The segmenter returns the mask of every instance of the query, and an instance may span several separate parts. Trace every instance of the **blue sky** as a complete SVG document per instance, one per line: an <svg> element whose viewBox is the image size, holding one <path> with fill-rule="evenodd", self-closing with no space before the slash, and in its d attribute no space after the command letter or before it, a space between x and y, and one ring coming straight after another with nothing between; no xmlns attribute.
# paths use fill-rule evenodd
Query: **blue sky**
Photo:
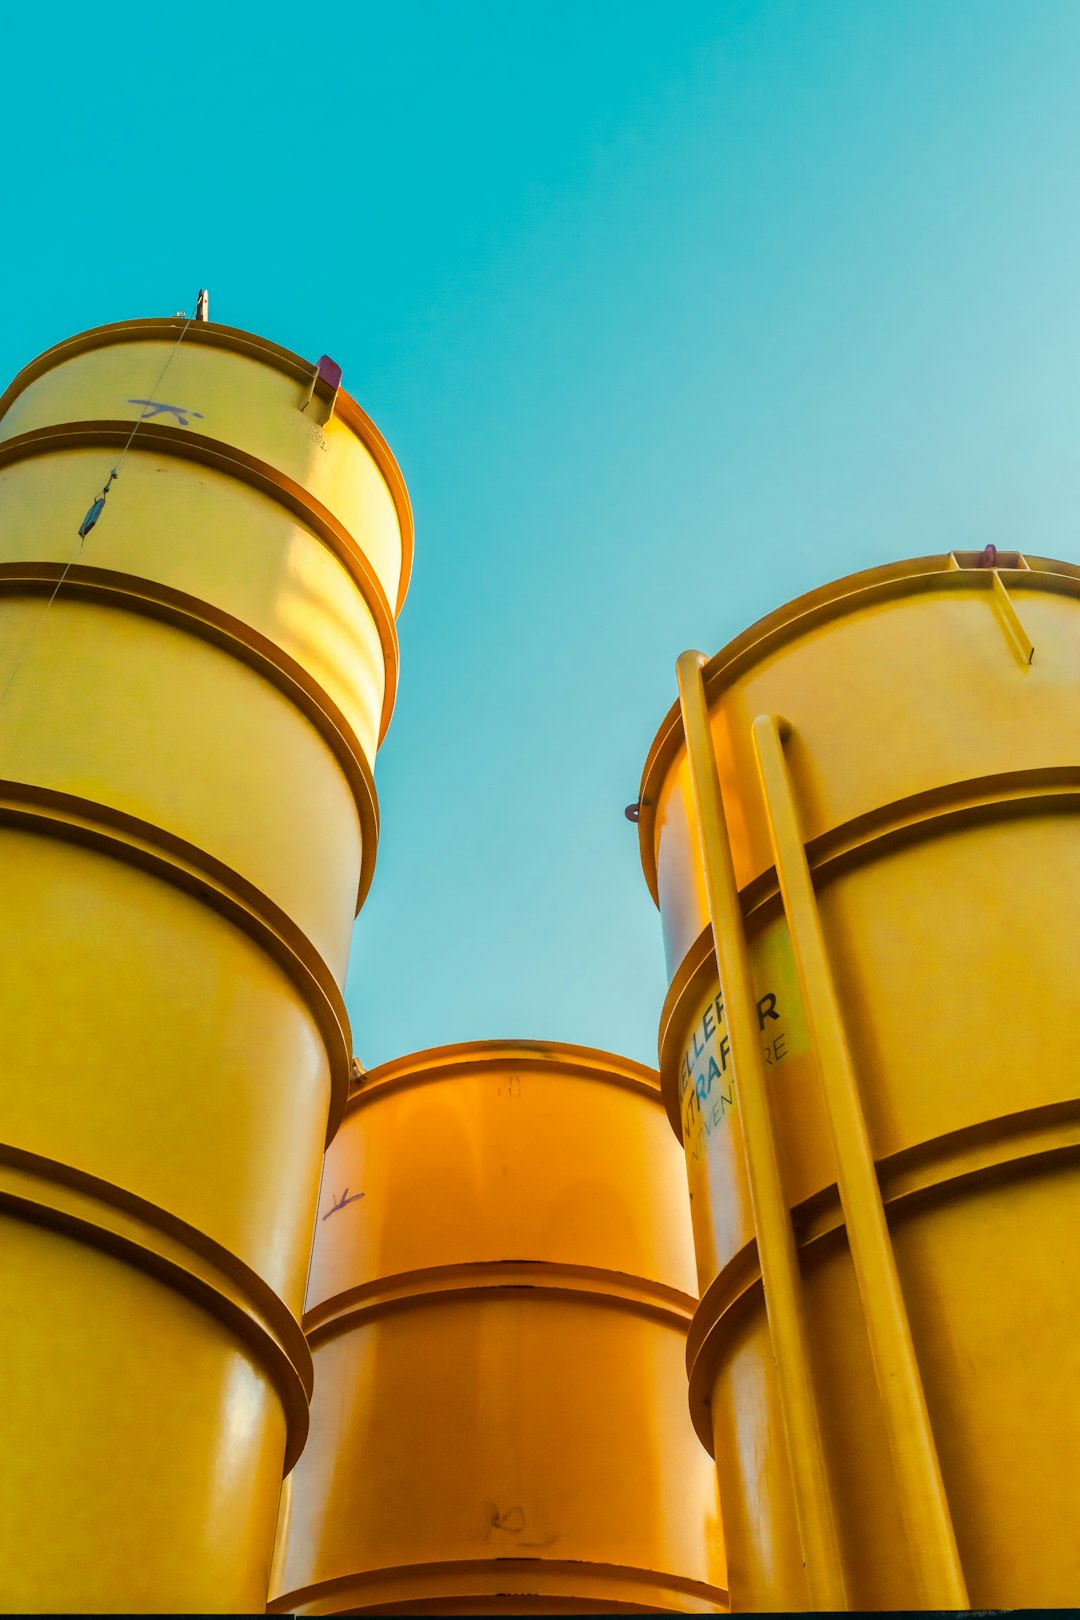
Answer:
<svg viewBox="0 0 1080 1620"><path fill-rule="evenodd" d="M375 883L357 928L347 991L357 1053L366 1065L434 1043L512 1035L586 1042L652 1062L664 979L658 920L640 874L635 832L623 818L654 731L674 695L674 658L689 644L711 651L766 610L828 578L896 557L988 543L1080 561L1077 398L1080 374L1080 6L1073 0L855 0L657 5L528 0L162 7L120 2L105 10L66 3L6 10L3 73L6 126L3 378L53 341L104 321L187 308L206 284L214 318L343 365L346 385L384 430L408 480L418 525L414 585L402 617L399 705L376 771L384 824Z"/></svg>

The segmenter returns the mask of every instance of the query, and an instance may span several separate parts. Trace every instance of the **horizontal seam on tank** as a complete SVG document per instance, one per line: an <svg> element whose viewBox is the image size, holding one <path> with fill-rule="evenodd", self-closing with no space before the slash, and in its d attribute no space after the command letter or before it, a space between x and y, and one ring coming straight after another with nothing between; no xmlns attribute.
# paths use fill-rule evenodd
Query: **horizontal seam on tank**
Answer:
<svg viewBox="0 0 1080 1620"><path fill-rule="evenodd" d="M396 1273L339 1291L306 1310L302 1324L310 1342L341 1333L361 1319L390 1311L503 1290L559 1295L661 1316L685 1333L698 1301L672 1285L605 1268L538 1260L497 1260L463 1262Z"/></svg>
<svg viewBox="0 0 1080 1620"><path fill-rule="evenodd" d="M900 1220L932 1202L943 1202L978 1191L985 1183L1024 1176L1080 1157L1080 1099L1048 1104L964 1126L876 1161L885 1209L894 1220ZM761 1289L761 1275L756 1256L756 1239L752 1237L730 1259L703 1294L688 1337L686 1355L693 1409L702 1399L699 1386L721 1349L724 1337ZM798 1250L812 1259L824 1246L843 1243L845 1228L835 1182L819 1189L791 1210ZM1075 1128L1070 1140L1022 1146L1019 1140L1056 1125ZM954 1161L966 1142L984 1147L983 1161L957 1168ZM904 1186L902 1177L913 1169L938 1173ZM947 1150L935 1159L933 1150L943 1144ZM704 1441L704 1431L695 1417L695 1426ZM994 1147L1013 1150L1006 1156Z"/></svg>
<svg viewBox="0 0 1080 1620"><path fill-rule="evenodd" d="M326 1141L329 1146L344 1114L351 1068L351 1034L345 1002L329 968L305 934L284 911L245 878L186 840L122 811L59 790L0 778L0 821L36 835L58 838L90 849L161 878L197 902L210 907L248 937L273 960L300 993L324 1039L329 1064L331 1097Z"/></svg>
<svg viewBox="0 0 1080 1620"><path fill-rule="evenodd" d="M947 555L916 560L918 566L937 561L941 566L921 573L894 573L848 592L817 601L814 591L777 611L783 615L805 603L803 611L767 630L772 613L749 627L706 663L702 675L707 701L711 703L750 667L817 624L840 618L869 604L933 592L938 587L953 593L982 589L992 593L995 574L1018 589L1080 597L1080 569L1067 573L1068 565L1012 569L950 568ZM655 853L655 816L659 787L680 747L682 724L678 701L669 708L649 750L640 782L639 851L645 881L655 904L659 906L658 881ZM894 569L912 568L913 564L886 565ZM825 586L821 592L835 591L835 586ZM1048 559L1030 558L1036 565Z"/></svg>
<svg viewBox="0 0 1080 1620"><path fill-rule="evenodd" d="M531 1553L495 1554L485 1558L429 1560L422 1562L377 1567L306 1584L274 1597L269 1607L270 1612L281 1612L286 1603L303 1603L322 1595L347 1593L352 1589L399 1582L418 1583L440 1575L465 1577L490 1575L494 1578L510 1564L523 1575L545 1575L556 1581L562 1570L572 1570L576 1575L595 1572L597 1579L619 1578L643 1585L650 1584L676 1592L701 1597L725 1606L729 1600L728 1589L693 1577L653 1570L643 1567L580 1559L538 1557ZM564 1594L548 1592L536 1595L559 1596ZM447 1596L461 1597L469 1594L455 1593ZM486 1591L477 1595L501 1595Z"/></svg>
<svg viewBox="0 0 1080 1620"><path fill-rule="evenodd" d="M379 832L379 807L371 768L356 737L336 706L294 659L251 627L195 597L148 579L111 570L46 563L1 563L0 568L0 594L47 594L63 575L65 601L102 599L116 611L133 612L168 624L207 643L251 669L279 691L317 731L330 748L349 786L361 828L361 867L356 905L358 915L373 879Z"/></svg>
<svg viewBox="0 0 1080 1620"><path fill-rule="evenodd" d="M910 844L948 835L956 826L991 824L1024 817L1067 813L1080 807L1080 765L1040 767L965 779L920 792L859 815L817 836L805 846L816 888ZM667 990L659 1021L658 1056L661 1090L669 1119L681 1141L678 1106L674 1088L678 1041L678 1013L684 1002L697 997L711 977L715 979L711 926L708 922L683 956ZM739 897L744 920L758 922L784 916L774 865L743 887ZM917 820L907 821L902 816L923 811Z"/></svg>
<svg viewBox="0 0 1080 1620"><path fill-rule="evenodd" d="M173 317L107 324L69 338L43 352L21 369L0 397L0 421L25 388L76 355L131 342L169 341L184 322ZM385 482L398 515L402 547L402 575L395 612L400 613L408 589L414 546L414 522L407 487L395 457L379 428L346 390L337 391L341 405L333 411L366 448ZM300 356L255 334L214 323L188 323L182 333L185 344L223 349L241 355L304 384L314 376L317 367Z"/></svg>
<svg viewBox="0 0 1080 1620"><path fill-rule="evenodd" d="M279 1295L240 1258L191 1224L119 1185L26 1149L0 1143L0 1215L32 1222L87 1244L164 1281L237 1334L257 1354L283 1402L288 1430L287 1467L293 1466L304 1446L314 1374L310 1351L299 1324ZM15 1189L3 1183L10 1172L93 1203L93 1211L61 1206L33 1188ZM183 1253L180 1257L153 1246L152 1237L163 1237ZM121 1230L107 1218L118 1215L124 1223L144 1230Z"/></svg>
<svg viewBox="0 0 1080 1620"><path fill-rule="evenodd" d="M678 1333L685 1340L692 1319L690 1313L677 1310L658 1301L636 1300L627 1295L575 1288L567 1285L526 1283L518 1281L498 1283L475 1282L455 1289L434 1290L372 1301L319 1322L306 1330L313 1353L325 1342L347 1335L377 1319L417 1308L433 1308L457 1301L487 1299L495 1301L526 1294L547 1300L573 1300L593 1309L613 1310L644 1317Z"/></svg>
<svg viewBox="0 0 1080 1620"><path fill-rule="evenodd" d="M457 1080L473 1072L504 1071L509 1076L519 1071L608 1083L643 1095L651 1101L660 1101L659 1073L642 1065L636 1073L633 1064L603 1051L553 1043L520 1043L493 1041L434 1048L387 1062L365 1072L350 1093L350 1109L390 1090L415 1086L431 1081Z"/></svg>
<svg viewBox="0 0 1080 1620"><path fill-rule="evenodd" d="M1053 1158L1074 1156L1080 1148L1080 1098L1056 1101L1009 1114L979 1120L900 1149L875 1161L884 1204L888 1212L901 1217L915 1200L964 1195L970 1182L994 1178L998 1174L1023 1174L1027 1166L1038 1166ZM844 1225L836 1182L832 1180L792 1206L791 1215L798 1248L804 1253L826 1239L843 1235ZM703 1316L713 1288L725 1302L714 1309L717 1321L748 1288L760 1281L753 1236L728 1261L703 1296L696 1314ZM1068 1133L1064 1141L1032 1143L1029 1138L1057 1127ZM954 1162L959 1154L982 1149L982 1159L957 1169ZM729 1290L716 1287L731 1272L733 1285Z"/></svg>
<svg viewBox="0 0 1080 1620"><path fill-rule="evenodd" d="M1067 812L1080 806L1080 764L1031 767L1015 771L997 772L941 784L864 812L812 838L805 847L812 874L822 885L844 872L904 845L945 835L955 826ZM774 865L747 884L742 892L744 914L749 922L761 911L779 910L779 893Z"/></svg>
<svg viewBox="0 0 1080 1620"><path fill-rule="evenodd" d="M58 1221L124 1244L148 1254L164 1265L192 1276L212 1290L223 1292L212 1279L194 1272L160 1249L154 1249L137 1233L126 1232L81 1210L63 1207L4 1183L11 1173L49 1188L59 1187L96 1207L162 1237L213 1271L219 1272L248 1298L253 1316L265 1319L288 1357L308 1397L313 1389L313 1371L308 1345L299 1322L277 1292L247 1263L226 1246L180 1216L125 1187L82 1168L10 1143L0 1143L0 1204L33 1210L37 1221Z"/></svg>
<svg viewBox="0 0 1080 1620"><path fill-rule="evenodd" d="M202 465L272 501L303 525L347 572L367 608L379 638L385 674L378 742L383 742L394 710L399 677L400 654L395 619L381 584L361 546L329 510L297 484L270 466L224 442L177 428L149 423L142 427L133 455L161 455ZM130 438L130 424L123 421L89 421L38 428L0 443L0 470L60 451L125 445Z"/></svg>

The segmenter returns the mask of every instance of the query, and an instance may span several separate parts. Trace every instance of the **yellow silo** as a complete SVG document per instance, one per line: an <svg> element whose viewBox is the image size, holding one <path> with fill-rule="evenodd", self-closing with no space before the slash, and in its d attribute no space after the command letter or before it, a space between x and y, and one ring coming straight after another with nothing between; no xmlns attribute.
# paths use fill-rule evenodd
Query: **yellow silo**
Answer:
<svg viewBox="0 0 1080 1620"><path fill-rule="evenodd" d="M0 1428L0 1559L5 1607L32 1610L246 1612L264 1606L280 1483L305 1442L312 1364L299 1324L322 1156L346 1106L352 1047L341 993L353 918L370 880L379 823L370 767L392 708L398 666L394 622L408 579L412 526L403 481L379 433L339 385L340 373L230 327L179 319L123 322L63 342L24 369L0 401L0 982L4 986L0 1238L10 1309L0 1351L7 1414ZM108 500L81 544L76 531L105 486Z"/></svg>
<svg viewBox="0 0 1080 1620"><path fill-rule="evenodd" d="M555 1044L487 1042L421 1052L374 1069L354 1088L344 1124L327 1154L305 1321L316 1369L311 1437L284 1493L271 1610L311 1614L401 1611L453 1614L602 1611L725 1612L726 1598L713 1473L686 1417L683 1363L693 1296L693 1254L680 1153L668 1134L655 1072L602 1052Z"/></svg>
<svg viewBox="0 0 1080 1620"><path fill-rule="evenodd" d="M690 1400L697 1431L717 1459L733 1609L1069 1606L1080 1589L1074 1457L1080 1449L1078 1088L1072 1050L1080 1009L1076 964L1080 877L1076 816L1080 786L1080 568L990 549L881 567L817 590L762 620L709 661L691 653L679 660L680 700L657 735L643 775L639 828L644 872L661 910L671 983L659 1027L662 1082L670 1119L686 1148L702 1300L689 1338Z"/></svg>

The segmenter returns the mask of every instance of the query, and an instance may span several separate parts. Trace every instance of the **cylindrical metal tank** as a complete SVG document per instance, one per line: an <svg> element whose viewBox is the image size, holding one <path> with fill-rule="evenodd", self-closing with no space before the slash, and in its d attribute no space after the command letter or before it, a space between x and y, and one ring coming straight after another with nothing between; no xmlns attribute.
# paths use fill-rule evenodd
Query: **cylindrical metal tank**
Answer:
<svg viewBox="0 0 1080 1620"><path fill-rule="evenodd" d="M339 387L340 375L239 330L180 320L133 321L88 332L49 351L23 371L0 400L0 1237L12 1307L0 1349L0 1600L6 1610L250 1612L264 1606L282 1473L298 1456L306 1433L312 1364L299 1324L324 1144L340 1122L348 1093L351 1042L341 993L354 914L370 880L379 823L370 767L392 706L398 666L394 622L410 569L411 521L402 479L377 430ZM117 467L98 523L79 541L80 524Z"/></svg>
<svg viewBox="0 0 1080 1620"><path fill-rule="evenodd" d="M305 1321L316 1370L310 1442L284 1493L271 1603L274 1612L724 1612L726 1600L714 1478L686 1415L683 1363L693 1297L693 1256L680 1153L667 1131L655 1072L602 1052L549 1043L486 1042L424 1051L372 1070L353 1090L343 1127L327 1154Z"/></svg>
<svg viewBox="0 0 1080 1620"><path fill-rule="evenodd" d="M1080 1093L1072 1047L1080 1017L1076 916L1080 913L1080 568L988 549L879 567L815 591L757 623L696 672L680 659L683 700L664 721L643 771L639 826L644 873L661 912L670 979L658 1040L667 1113L686 1150L702 1300L689 1339L690 1400L694 1423L717 1463L734 1610L805 1608L814 1593L803 1567L816 1511L831 1517L842 1569L837 1604L863 1608L963 1607L1002 1607L1071 1605L1080 1589L1080 1542L1074 1532L1080 1372ZM817 1433L829 1500L814 1504L798 1481L806 1480ZM769 1152L776 1154L782 1223L770 1226Z"/></svg>

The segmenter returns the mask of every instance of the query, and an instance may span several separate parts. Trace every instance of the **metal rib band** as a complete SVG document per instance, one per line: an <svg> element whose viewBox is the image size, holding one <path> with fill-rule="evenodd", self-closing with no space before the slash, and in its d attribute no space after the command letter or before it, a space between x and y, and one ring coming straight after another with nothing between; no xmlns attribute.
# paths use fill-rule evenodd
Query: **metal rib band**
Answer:
<svg viewBox="0 0 1080 1620"><path fill-rule="evenodd" d="M394 1059L367 1072L353 1086L349 1107L357 1107L393 1088L402 1088L455 1077L485 1068L532 1072L544 1072L612 1084L660 1101L659 1077L656 1071L629 1059L597 1049L551 1042L503 1041L494 1040L441 1046Z"/></svg>
<svg viewBox="0 0 1080 1620"><path fill-rule="evenodd" d="M820 625L883 602L937 592L993 591L995 576L1017 589L1080 597L1080 566L1028 555L1016 557L1016 566L993 569L956 566L948 553L903 561L854 574L803 595L749 627L712 658L702 671L707 699L714 701L746 671ZM676 755L684 745L680 710L677 702L668 710L649 751L641 778L638 830L642 869L652 898L659 906L655 844L655 816L660 789Z"/></svg>
<svg viewBox="0 0 1080 1620"><path fill-rule="evenodd" d="M285 1304L254 1271L230 1251L194 1227L148 1201L96 1176L36 1153L0 1144L0 1215L40 1225L94 1247L158 1279L209 1312L248 1347L274 1385L283 1403L287 1424L286 1472L295 1465L306 1441L313 1380L311 1356L302 1331Z"/></svg>
<svg viewBox="0 0 1080 1620"><path fill-rule="evenodd" d="M351 1036L344 1002L334 977L316 949L287 914L245 878L194 845L150 823L85 798L31 784L0 780L0 823L46 837L59 838L103 854L157 877L211 908L255 942L285 973L302 997L325 1041L332 1087L326 1142L331 1142L345 1113L351 1067Z"/></svg>
<svg viewBox="0 0 1080 1620"><path fill-rule="evenodd" d="M225 443L182 429L150 423L142 426L131 453L135 455L156 453L200 464L242 483L281 506L304 525L326 547L349 574L373 620L380 643L385 671L383 704L380 717L379 744L383 741L394 710L399 676L400 655L395 621L381 584L366 555L342 524L304 489L269 465ZM40 428L0 442L0 468L66 450L90 448L124 448L130 437L131 425L123 421L90 421Z"/></svg>
<svg viewBox="0 0 1080 1620"><path fill-rule="evenodd" d="M366 1325L372 1318L397 1310L469 1297L482 1297L501 1290L529 1290L551 1296L573 1297L585 1304L613 1307L652 1317L685 1334L697 1303L694 1297L664 1283L598 1267L525 1260L467 1262L419 1269L384 1277L341 1291L304 1313L304 1331L313 1346L324 1339Z"/></svg>
<svg viewBox="0 0 1080 1620"><path fill-rule="evenodd" d="M508 1597L515 1613L631 1613L635 1612L728 1613L728 1591L678 1574L592 1561L535 1558L513 1554L480 1559L443 1560L365 1570L300 1587L271 1601L268 1613L342 1614L357 1613L443 1613L442 1603L454 1603L455 1612L506 1614ZM455 1607L464 1601L470 1603L467 1612Z"/></svg>
<svg viewBox="0 0 1080 1620"><path fill-rule="evenodd" d="M1080 766L1065 766L996 774L952 783L900 799L837 826L807 843L806 852L816 887L916 842L946 835L972 825L1044 815L1074 813L1080 809ZM660 1016L658 1047L662 1097L673 1130L681 1142L677 1079L679 1033L693 1005L715 975L711 929L707 924L684 956L669 987ZM770 867L741 891L741 909L747 922L764 922L780 912L781 904L775 868Z"/></svg>
<svg viewBox="0 0 1080 1620"><path fill-rule="evenodd" d="M361 866L355 911L360 911L374 874L379 828L379 810L371 769L357 738L339 710L307 672L275 643L232 616L197 598L154 581L116 571L74 565L69 568L50 563L0 563L0 596L15 593L49 595L63 576L63 599L99 601L167 623L205 641L248 665L285 695L322 736L334 754L352 791L361 829Z"/></svg>
<svg viewBox="0 0 1080 1620"><path fill-rule="evenodd" d="M18 373L0 397L0 419L29 384L78 354L131 342L175 343L185 327L185 316L162 319L143 319L104 325L69 338L41 353ZM369 452L387 486L397 513L402 549L401 577L395 613L400 613L410 582L414 544L414 525L407 488L391 449L374 423L351 396L340 389L334 413ZM223 349L272 368L304 385L310 382L316 367L293 352L251 333L215 323L191 322L183 334L184 345ZM124 423L125 436L130 432L131 422Z"/></svg>

